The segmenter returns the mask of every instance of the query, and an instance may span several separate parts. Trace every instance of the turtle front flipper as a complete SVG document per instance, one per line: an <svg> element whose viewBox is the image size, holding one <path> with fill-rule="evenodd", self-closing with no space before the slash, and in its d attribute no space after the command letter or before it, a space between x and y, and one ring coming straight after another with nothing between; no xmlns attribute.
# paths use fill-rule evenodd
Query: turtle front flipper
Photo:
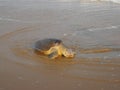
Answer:
<svg viewBox="0 0 120 90"><path fill-rule="evenodd" d="M51 59L56 59L54 58L58 57L58 53L59 52L55 51L51 53L47 56Z"/></svg>

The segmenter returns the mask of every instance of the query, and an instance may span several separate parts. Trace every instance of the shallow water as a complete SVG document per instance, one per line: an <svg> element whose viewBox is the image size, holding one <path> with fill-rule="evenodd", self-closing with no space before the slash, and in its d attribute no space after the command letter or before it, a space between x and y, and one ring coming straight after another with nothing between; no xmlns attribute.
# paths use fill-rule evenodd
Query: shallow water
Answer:
<svg viewBox="0 0 120 90"><path fill-rule="evenodd" d="M98 83L104 84L102 83L112 85L119 85L120 82L119 75L120 61L119 63L120 58L119 54L120 54L118 45L117 47L112 43L108 45L101 45L103 44L98 45L94 45L94 43L89 44L89 40L85 39L86 42L82 42L82 40L84 41L82 36L76 36L78 35L72 36L73 35L68 36L64 36L64 31L60 30L62 31L56 35L56 33L53 29L53 33L47 33L47 29L45 31L43 27L42 30L38 30L40 29L40 26L30 27L14 31L4 35L0 38L0 42L1 58L5 58L8 62L11 62L20 66L31 70L31 73L41 73L46 75L47 79L50 78L49 73L53 76L55 76L56 77L52 80L54 81L59 75L59 80L58 78L57 83L62 77L63 81L67 78L70 82L72 79L72 83L68 83L74 85L70 87L75 88L81 88L81 83L85 82L87 83L92 82L97 84L96 86L100 84ZM55 60L51 60L47 58L49 57L37 55L32 47L37 40L42 39L48 37L52 38L53 36L62 40L63 40L64 44L71 48L75 51L77 52L76 57L72 59L60 58ZM32 81L32 83L38 84L42 83L41 79L36 79L39 81ZM18 79L23 79L23 76L18 75ZM84 43L88 43L87 45L83 45ZM79 40L76 38L80 37L80 39ZM48 85L49 88L52 85ZM73 83L74 80L76 84ZM116 86L115 88L120 88ZM27 72L28 76L30 75ZM59 86L59 83L56 84ZM85 87L84 84L82 87ZM41 77L41 75L37 78ZM66 85L63 87L67 87ZM23 73L22 75L25 73L21 72ZM35 77L34 74L33 77Z"/></svg>
<svg viewBox="0 0 120 90"><path fill-rule="evenodd" d="M17 90L21 89L26 90L24 89L34 90L32 89L41 90L39 89L45 90L49 89L56 90L66 89L73 90L80 90L78 89L86 90L90 89L91 90L120 90L120 75L119 71L120 67L120 36L119 38L120 32L120 20L118 20L120 13L120 6L116 4L100 3L91 4L65 3L55 3L46 2L41 4L37 0L33 4L29 2L24 5L22 1L18 6L16 6L17 2L13 6L7 4L12 2L3 2L3 6L1 5L3 9L0 9L3 13L0 13L1 17L0 20L4 23L1 24L0 48L0 80L0 90ZM57 38L62 40L65 45L69 48L71 48L77 53L74 59L59 58L51 61L48 57L41 55L37 55L34 51L33 46L36 41L45 38ZM7 12L10 8L12 12ZM33 5L33 7L29 7L29 5ZM43 6L39 6L38 3L42 5Z"/></svg>

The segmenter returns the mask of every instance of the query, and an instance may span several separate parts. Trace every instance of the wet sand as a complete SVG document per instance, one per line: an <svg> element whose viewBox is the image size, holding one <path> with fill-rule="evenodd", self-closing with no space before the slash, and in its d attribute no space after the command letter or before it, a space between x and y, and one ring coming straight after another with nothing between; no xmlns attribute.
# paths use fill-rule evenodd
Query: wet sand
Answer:
<svg viewBox="0 0 120 90"><path fill-rule="evenodd" d="M59 0L54 1L44 0L6 0L4 1L0 0L0 90L49 90L47 89L54 90L120 90L120 22L119 18L120 14L120 5L108 2L89 2L89 1L85 3L77 1L73 2L74 1L69 2L66 0L59 1ZM57 38L63 40L64 44L68 47L73 49L77 53L74 59L59 58L54 60L47 59L48 57L41 55L36 54L32 48L34 44L37 40L43 39L44 38Z"/></svg>

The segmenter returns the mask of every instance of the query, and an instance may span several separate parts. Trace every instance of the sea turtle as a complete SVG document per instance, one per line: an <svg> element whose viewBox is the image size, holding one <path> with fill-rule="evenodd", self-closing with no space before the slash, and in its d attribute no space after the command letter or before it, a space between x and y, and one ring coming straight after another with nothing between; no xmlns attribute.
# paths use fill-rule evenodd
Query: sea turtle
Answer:
<svg viewBox="0 0 120 90"><path fill-rule="evenodd" d="M54 59L60 56L65 56L63 57L71 58L75 56L75 52L74 52L70 49L66 48L63 44L62 40L57 39L53 39L51 38L49 39L45 39L37 41L34 46L35 51L39 52L43 54L48 55L49 58Z"/></svg>

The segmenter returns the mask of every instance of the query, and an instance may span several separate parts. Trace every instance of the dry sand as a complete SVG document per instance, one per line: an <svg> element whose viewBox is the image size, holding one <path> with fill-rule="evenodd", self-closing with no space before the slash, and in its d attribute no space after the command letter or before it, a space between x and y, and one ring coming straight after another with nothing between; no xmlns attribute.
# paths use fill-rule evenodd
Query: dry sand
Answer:
<svg viewBox="0 0 120 90"><path fill-rule="evenodd" d="M85 3L77 1L72 0L69 2L66 0L62 0L62 2L59 0L54 1L46 0L0 0L0 90L61 90L120 90L120 18L119 20L120 14L120 4L115 4L108 2L96 2L92 3L88 1ZM55 60L51 60L44 56L37 55L32 48L34 44L37 40L43 39L44 38L55 38L62 39L65 45L73 49L77 53L76 57L72 59L60 58Z"/></svg>

